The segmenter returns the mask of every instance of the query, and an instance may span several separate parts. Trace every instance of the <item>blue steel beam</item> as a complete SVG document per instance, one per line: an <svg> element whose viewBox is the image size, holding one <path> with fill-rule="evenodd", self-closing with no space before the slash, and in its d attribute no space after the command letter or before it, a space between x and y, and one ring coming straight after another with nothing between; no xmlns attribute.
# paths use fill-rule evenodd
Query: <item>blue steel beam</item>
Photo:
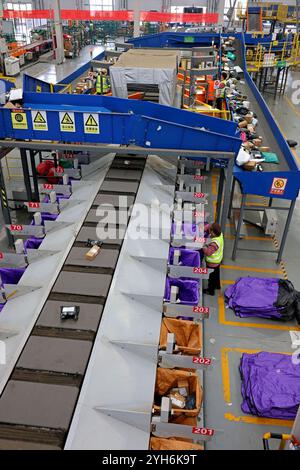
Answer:
<svg viewBox="0 0 300 470"><path fill-rule="evenodd" d="M230 126L224 121L190 113L185 111L150 103L139 103L128 100L108 97L90 96L63 95L64 104L61 104L62 95L42 93L24 93L24 99L25 103L22 124L18 123L13 110L6 108L0 109L0 138L8 138L26 140L47 140L65 142L107 143L126 145L136 145L148 148L195 150L223 152L233 152L236 156L242 141L235 135L236 126ZM89 114L94 114L100 126L92 132L87 131L85 123ZM33 117L38 110L46 119L47 125L42 126L43 129L37 130L38 125L34 125ZM73 121L69 129L63 131L61 125L62 117L67 112ZM224 129L230 129L230 134L225 134Z"/></svg>

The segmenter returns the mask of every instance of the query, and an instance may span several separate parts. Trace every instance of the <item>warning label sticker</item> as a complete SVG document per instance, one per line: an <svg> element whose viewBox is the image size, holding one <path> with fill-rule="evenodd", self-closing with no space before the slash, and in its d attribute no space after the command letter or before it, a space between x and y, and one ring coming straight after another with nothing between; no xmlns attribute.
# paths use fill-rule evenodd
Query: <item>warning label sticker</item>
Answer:
<svg viewBox="0 0 300 470"><path fill-rule="evenodd" d="M270 192L270 194L281 195L283 195L285 191L288 180L287 178L274 177L273 180Z"/></svg>
<svg viewBox="0 0 300 470"><path fill-rule="evenodd" d="M24 130L28 129L27 117L25 111L18 110L15 110L11 111L11 117L12 125L13 129Z"/></svg>
<svg viewBox="0 0 300 470"><path fill-rule="evenodd" d="M83 114L84 124L84 133L91 134L98 134L100 133L99 120L99 115L94 113L85 113Z"/></svg>
<svg viewBox="0 0 300 470"><path fill-rule="evenodd" d="M63 132L75 132L75 120L74 113L72 112L59 112L60 124L60 130Z"/></svg>
<svg viewBox="0 0 300 470"><path fill-rule="evenodd" d="M41 92L42 90L40 85L36 85L36 92Z"/></svg>
<svg viewBox="0 0 300 470"><path fill-rule="evenodd" d="M37 131L48 131L47 115L45 111L31 111L32 119L33 129Z"/></svg>

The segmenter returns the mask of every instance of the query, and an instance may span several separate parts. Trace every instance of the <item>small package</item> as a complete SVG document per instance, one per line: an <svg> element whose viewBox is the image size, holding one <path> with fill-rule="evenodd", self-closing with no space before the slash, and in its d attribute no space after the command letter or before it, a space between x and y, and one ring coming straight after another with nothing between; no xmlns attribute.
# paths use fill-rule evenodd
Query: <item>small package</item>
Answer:
<svg viewBox="0 0 300 470"><path fill-rule="evenodd" d="M94 245L85 255L86 259L91 261L94 260L99 253L101 249L100 246L96 245Z"/></svg>
<svg viewBox="0 0 300 470"><path fill-rule="evenodd" d="M268 152L270 149L270 147L264 146L260 147L259 146L259 150L262 152Z"/></svg>
<svg viewBox="0 0 300 470"><path fill-rule="evenodd" d="M187 379L180 379L182 380L178 380L178 384L179 392L182 396L187 397L189 394L189 384Z"/></svg>
<svg viewBox="0 0 300 470"><path fill-rule="evenodd" d="M245 120L246 120L248 124L251 124L253 120L253 116L250 114L246 114L245 116Z"/></svg>
<svg viewBox="0 0 300 470"><path fill-rule="evenodd" d="M241 128L247 128L248 123L246 122L248 121L244 120L240 122L239 121L238 127Z"/></svg>
<svg viewBox="0 0 300 470"><path fill-rule="evenodd" d="M253 139L252 143L253 141L253 143L256 147L260 147L262 143L262 139L258 138L257 139Z"/></svg>
<svg viewBox="0 0 300 470"><path fill-rule="evenodd" d="M248 162L242 165L242 167L246 170L251 171L255 170L257 163L257 161L253 160L249 160Z"/></svg>
<svg viewBox="0 0 300 470"><path fill-rule="evenodd" d="M172 407L177 408L184 409L186 404L185 396L184 398L180 393L176 392L174 393L170 393L169 397L171 401Z"/></svg>

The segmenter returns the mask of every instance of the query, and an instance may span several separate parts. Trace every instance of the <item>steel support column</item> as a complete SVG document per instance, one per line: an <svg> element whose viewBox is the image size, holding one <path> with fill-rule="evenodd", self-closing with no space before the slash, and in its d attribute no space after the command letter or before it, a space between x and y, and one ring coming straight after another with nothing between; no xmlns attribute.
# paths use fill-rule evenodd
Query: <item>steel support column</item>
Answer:
<svg viewBox="0 0 300 470"><path fill-rule="evenodd" d="M233 173L234 163L234 159L230 159L228 162L228 166L227 170L224 197L224 198L221 221L221 229L223 233L225 232L226 222L229 214L230 202L231 189L232 185Z"/></svg>
<svg viewBox="0 0 300 470"><path fill-rule="evenodd" d="M218 191L216 209L216 218L215 216L216 222L220 223L221 217L222 198L223 196L224 183L225 179L224 170L225 169L221 168L219 180Z"/></svg>
<svg viewBox="0 0 300 470"><path fill-rule="evenodd" d="M235 177L233 177L231 192L230 197L230 201L228 213L228 218L231 219L231 215L232 209L233 201L235 189L236 180L237 181Z"/></svg>
<svg viewBox="0 0 300 470"><path fill-rule="evenodd" d="M293 214L296 203L296 200L292 200L291 203L288 214L284 230L281 241L277 259L277 263L280 263L281 259L282 261L282 256L286 241L289 229Z"/></svg>
<svg viewBox="0 0 300 470"><path fill-rule="evenodd" d="M241 204L239 217L237 229L236 231L234 245L232 255L232 260L234 260L235 262L239 239L243 220L244 210L246 202L246 198L247 196L246 194L242 194L242 199Z"/></svg>
<svg viewBox="0 0 300 470"><path fill-rule="evenodd" d="M11 218L8 203L5 185L5 181L3 175L1 162L0 165L0 180L1 206L4 220L5 224L11 224ZM9 245L12 248L14 245L14 241L13 237L10 232L6 228L6 232Z"/></svg>
<svg viewBox="0 0 300 470"><path fill-rule="evenodd" d="M40 201L39 195L38 180L36 168L35 155L37 153L32 150L29 150L31 166L31 170L34 188L34 192L33 199L31 200L38 202Z"/></svg>
<svg viewBox="0 0 300 470"><path fill-rule="evenodd" d="M28 164L27 153L26 149L22 148L20 150L21 157L21 161L23 170L24 181L27 195L27 200L29 201L33 201L34 195L32 191Z"/></svg>

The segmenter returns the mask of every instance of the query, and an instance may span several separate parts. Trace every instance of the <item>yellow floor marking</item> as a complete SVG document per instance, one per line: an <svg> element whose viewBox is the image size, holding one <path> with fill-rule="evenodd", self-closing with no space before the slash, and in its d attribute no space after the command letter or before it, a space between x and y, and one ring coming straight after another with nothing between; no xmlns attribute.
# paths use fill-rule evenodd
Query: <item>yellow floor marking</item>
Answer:
<svg viewBox="0 0 300 470"><path fill-rule="evenodd" d="M213 202L213 218L215 221L216 217L217 203L217 202L215 199Z"/></svg>
<svg viewBox="0 0 300 470"><path fill-rule="evenodd" d="M284 96L284 98L287 103L292 110L299 116L300 116L300 112L287 96Z"/></svg>
<svg viewBox="0 0 300 470"><path fill-rule="evenodd" d="M272 238L261 237L255 236L244 236L241 238L241 242L243 240L248 240L265 241L271 241L272 243ZM236 239L235 238L235 236L233 235L225 235L225 238L232 240Z"/></svg>
<svg viewBox="0 0 300 470"><path fill-rule="evenodd" d="M254 328L267 329L279 331L299 331L300 327L284 325L272 324L256 323L244 322L243 319L238 318L236 321L230 321L226 319L226 314L224 297L221 293L218 298L219 318L219 323L223 325L230 326L245 328ZM269 320L270 322L273 320Z"/></svg>
<svg viewBox="0 0 300 470"><path fill-rule="evenodd" d="M231 403L230 377L229 352L233 352L253 354L257 353L261 351L261 349L251 349L233 348L227 347L229 348L221 348L221 365L223 385L223 393L225 403ZM230 413L225 413L224 418L230 421L247 423L248 424L266 425L286 427L292 427L294 421L290 420L284 420L251 416L236 416ZM283 352L282 354L290 355L290 353Z"/></svg>
<svg viewBox="0 0 300 470"><path fill-rule="evenodd" d="M247 206L258 206L258 205L260 206L267 207L267 203L265 202L261 202L263 203L259 204L256 202L248 202L244 205Z"/></svg>
<svg viewBox="0 0 300 470"><path fill-rule="evenodd" d="M281 274L283 273L279 270L270 269L260 268L256 268L241 266L222 265L221 264L221 269L227 269L245 271L255 272L264 273Z"/></svg>
<svg viewBox="0 0 300 470"><path fill-rule="evenodd" d="M284 420L278 419L266 418L251 416L237 416L237 417L230 413L224 413L224 418L229 421L241 422L243 423L250 424L263 425L276 426L283 427L287 427L291 428L293 425L293 421L291 420Z"/></svg>
<svg viewBox="0 0 300 470"><path fill-rule="evenodd" d="M213 196L217 196L217 175L215 175L213 174L211 178L212 184L212 194Z"/></svg>
<svg viewBox="0 0 300 470"><path fill-rule="evenodd" d="M225 285L230 285L235 283L237 281L231 280L221 280L221 284L222 286Z"/></svg>

